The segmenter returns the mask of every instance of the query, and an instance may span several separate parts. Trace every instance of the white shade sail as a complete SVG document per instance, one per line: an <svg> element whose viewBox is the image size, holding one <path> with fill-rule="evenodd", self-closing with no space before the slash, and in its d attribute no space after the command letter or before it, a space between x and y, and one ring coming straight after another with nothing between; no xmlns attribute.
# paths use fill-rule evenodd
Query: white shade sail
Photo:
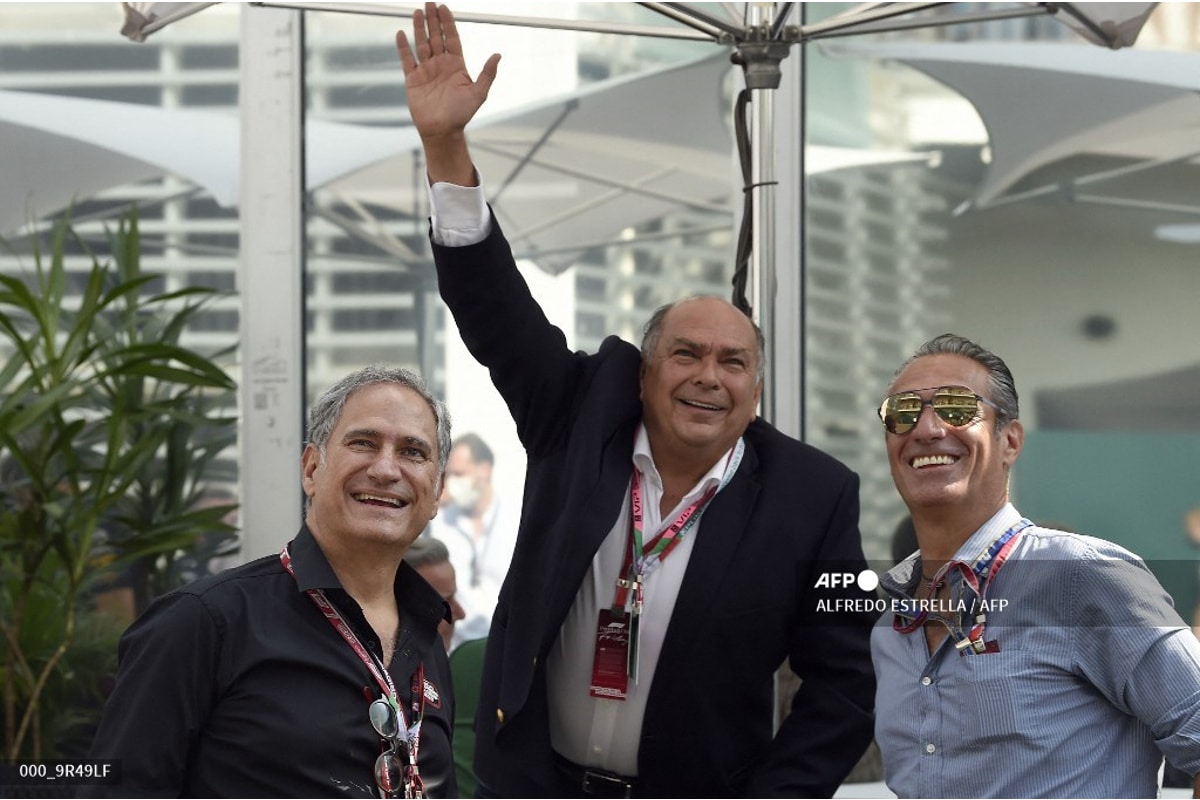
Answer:
<svg viewBox="0 0 1200 800"><path fill-rule="evenodd" d="M1200 57L1194 53L1142 50L1107 51L1082 45L1039 43L978 42L974 43L882 43L821 46L832 56L894 60L920 70L963 96L975 107L988 131L991 162L972 203L978 209L1009 200L1016 185L1040 168L1075 155L1100 155L1145 162L1148 166L1200 157ZM1079 175L1078 182L1089 183L1089 176Z"/></svg>
<svg viewBox="0 0 1200 800"><path fill-rule="evenodd" d="M732 225L732 138L726 123L728 92L723 85L731 68L726 54L718 53L695 62L603 82L522 108L479 117L472 126L472 145L498 214L519 253L553 272L570 263L581 250L603 243L624 229L687 206L719 214L723 224ZM241 154L238 118L230 114L18 92L0 92L0 157L7 179L0 191L0 231L11 232L32 217L45 216L115 185L171 174L209 193L222 207L238 204ZM412 127L374 127L309 119L306 130L306 176L318 209L356 208L362 216L346 228L361 235L379 229L369 212L372 206L424 216L425 195L419 138ZM918 155L810 145L807 156L810 173L926 157ZM681 106L659 102L661 97L688 98ZM397 256L418 257L397 248Z"/></svg>
<svg viewBox="0 0 1200 800"><path fill-rule="evenodd" d="M0 234L12 232L30 220L56 213L74 200L87 199L108 188L170 174L207 192L219 204L230 208L238 203L240 170L240 122L234 114L202 110L180 109L15 91L0 91L0 161L5 179L0 189ZM315 120L309 123L310 147L306 166L311 185L320 185L402 149L416 147L416 133L408 129L385 129Z"/></svg>
<svg viewBox="0 0 1200 800"><path fill-rule="evenodd" d="M0 234L12 232L26 222L57 211L76 199L85 199L113 186L139 181L169 172L203 187L221 203L232 204L237 196L237 161L229 162L229 154L236 154L238 144L237 121L234 116L105 101L12 91L0 91L0 161L5 179L0 190Z"/></svg>

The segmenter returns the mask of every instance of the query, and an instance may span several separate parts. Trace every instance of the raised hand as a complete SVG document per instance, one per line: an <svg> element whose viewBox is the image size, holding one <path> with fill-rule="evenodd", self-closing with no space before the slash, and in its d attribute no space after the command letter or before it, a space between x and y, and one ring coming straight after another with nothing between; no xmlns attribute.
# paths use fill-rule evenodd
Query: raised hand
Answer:
<svg viewBox="0 0 1200 800"><path fill-rule="evenodd" d="M415 53L403 30L397 32L396 41L405 76L409 109L418 132L427 143L445 137L460 137L467 124L484 102L497 73L500 54L492 54L474 81L466 70L461 43L453 15L447 6L425 3L425 11L415 10L413 17L413 33L416 46Z"/></svg>

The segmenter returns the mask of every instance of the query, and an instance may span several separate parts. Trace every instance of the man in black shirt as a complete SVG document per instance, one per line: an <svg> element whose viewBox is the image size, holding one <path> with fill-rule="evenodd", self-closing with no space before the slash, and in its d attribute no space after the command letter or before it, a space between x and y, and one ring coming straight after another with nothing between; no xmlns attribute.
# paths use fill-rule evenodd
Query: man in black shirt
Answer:
<svg viewBox="0 0 1200 800"><path fill-rule="evenodd" d="M116 682L90 756L119 762L120 785L86 787L88 792L123 796L285 797L457 795L451 752L453 702L446 655L437 627L450 614L441 596L401 559L435 513L450 445L449 415L416 374L370 366L345 378L313 404L301 478L308 501L304 526L280 552L196 582L160 598L123 636Z"/></svg>

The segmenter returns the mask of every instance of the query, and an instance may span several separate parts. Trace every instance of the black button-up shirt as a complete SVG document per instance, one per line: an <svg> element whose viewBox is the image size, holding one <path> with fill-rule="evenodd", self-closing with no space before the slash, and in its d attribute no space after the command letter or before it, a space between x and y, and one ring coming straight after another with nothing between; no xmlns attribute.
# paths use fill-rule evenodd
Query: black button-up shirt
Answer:
<svg viewBox="0 0 1200 800"><path fill-rule="evenodd" d="M344 590L306 526L289 547L295 578L285 571L278 556L268 556L183 587L159 599L127 630L120 643L118 676L89 757L120 761L121 785L84 787L84 793L127 797L150 796L255 797L379 796L372 772L382 744L368 717L368 705L383 692L363 662L305 592L321 588L369 650L378 655L380 644L358 605ZM426 702L417 764L430 797L456 797L451 741L453 698L447 659L436 625L449 612L441 596L404 562L394 585L402 620L397 646L389 667L402 707L409 713L415 671L424 662Z"/></svg>

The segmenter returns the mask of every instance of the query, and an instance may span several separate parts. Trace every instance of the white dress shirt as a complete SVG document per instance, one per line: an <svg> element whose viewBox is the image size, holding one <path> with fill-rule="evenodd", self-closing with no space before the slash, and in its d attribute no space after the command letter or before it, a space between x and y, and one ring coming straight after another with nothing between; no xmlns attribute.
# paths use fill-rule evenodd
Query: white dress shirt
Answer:
<svg viewBox="0 0 1200 800"><path fill-rule="evenodd" d="M630 494L627 489L619 516L594 558L547 660L551 742L559 754L578 764L603 768L627 776L637 776L641 726L662 645L695 540L703 529L703 517L658 566L646 575L638 650L639 662L637 683L630 680L625 701L591 697L590 689L599 610L611 606L631 530ZM642 474L645 541L649 541L710 488L719 485L727 467L728 455L720 459L663 520L660 514L662 482L652 458L644 425L639 424L632 463Z"/></svg>
<svg viewBox="0 0 1200 800"><path fill-rule="evenodd" d="M645 577L643 611L640 622L638 681L630 683L625 701L593 697L589 695L599 610L611 606L631 528L630 497L627 489L620 514L595 556L546 662L551 742L557 753L578 764L606 769L627 776L636 776L642 719L661 648L695 540L704 528L702 518L659 565ZM433 240L444 246L464 246L481 242L490 232L491 219L482 187L463 187L440 182L429 187ZM662 482L652 458L644 425L639 424L631 467L639 469L643 475L644 541L648 541L711 487L719 486L730 464L729 453L722 457L667 516L665 525L661 517Z"/></svg>

